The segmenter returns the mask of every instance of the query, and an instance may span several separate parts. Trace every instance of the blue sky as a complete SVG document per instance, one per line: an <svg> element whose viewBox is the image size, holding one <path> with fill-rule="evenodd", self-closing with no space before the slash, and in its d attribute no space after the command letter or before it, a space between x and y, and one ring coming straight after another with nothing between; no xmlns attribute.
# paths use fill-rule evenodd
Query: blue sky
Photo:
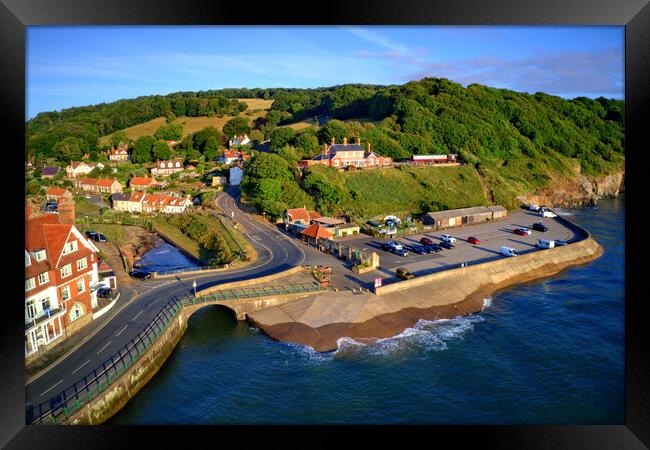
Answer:
<svg viewBox="0 0 650 450"><path fill-rule="evenodd" d="M568 98L579 96L623 99L624 93L624 27L601 27L444 26L286 27L149 26L33 27L27 29L27 115L30 119L39 112L93 104L138 96L234 87L320 87L347 83L400 84L428 76L448 78L464 85L474 83L532 93L540 91Z"/></svg>

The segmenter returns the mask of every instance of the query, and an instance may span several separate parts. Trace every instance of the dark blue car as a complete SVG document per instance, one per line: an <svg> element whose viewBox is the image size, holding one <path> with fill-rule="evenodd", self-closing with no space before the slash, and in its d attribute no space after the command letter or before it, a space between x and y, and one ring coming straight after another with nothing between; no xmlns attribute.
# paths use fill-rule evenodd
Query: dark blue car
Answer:
<svg viewBox="0 0 650 450"><path fill-rule="evenodd" d="M412 252L416 254L423 255L428 253L424 246L420 245L410 245L405 247L406 249L407 250Z"/></svg>
<svg viewBox="0 0 650 450"><path fill-rule="evenodd" d="M455 247L452 243L445 241L441 241L443 242L440 242L439 246L444 248L450 250L454 249Z"/></svg>

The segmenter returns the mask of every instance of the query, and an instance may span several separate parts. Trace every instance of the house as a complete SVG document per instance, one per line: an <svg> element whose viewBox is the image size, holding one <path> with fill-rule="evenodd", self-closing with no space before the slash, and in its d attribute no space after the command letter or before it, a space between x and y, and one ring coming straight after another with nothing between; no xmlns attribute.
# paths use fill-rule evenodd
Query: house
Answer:
<svg viewBox="0 0 650 450"><path fill-rule="evenodd" d="M41 177L44 178L51 178L58 174L60 172L61 168L57 166L44 166L41 172Z"/></svg>
<svg viewBox="0 0 650 450"><path fill-rule="evenodd" d="M225 150L224 153L217 158L217 161L223 164L229 164L234 163L240 161L245 161L249 159L250 155L246 154L246 153L234 150Z"/></svg>
<svg viewBox="0 0 650 450"><path fill-rule="evenodd" d="M491 220L497 220L507 216L507 210L501 206L488 207L484 206L465 208L435 212L430 212L422 216L422 222L427 225L431 225L437 228L445 228L484 222Z"/></svg>
<svg viewBox="0 0 650 450"><path fill-rule="evenodd" d="M229 171L229 183L231 186L235 186L240 185L244 172L243 168L240 163L236 163Z"/></svg>
<svg viewBox="0 0 650 450"><path fill-rule="evenodd" d="M317 211L307 211L306 207L286 210L283 216L283 220L286 230L301 230L306 228L312 223L312 220L322 217Z"/></svg>
<svg viewBox="0 0 650 450"><path fill-rule="evenodd" d="M353 223L346 223L342 225L335 226L333 230L334 237L340 237L352 235L360 233L360 227Z"/></svg>
<svg viewBox="0 0 650 450"><path fill-rule="evenodd" d="M176 158L172 160L165 160L156 162L156 167L151 170L151 174L154 176L168 176L174 173L184 170L183 158Z"/></svg>
<svg viewBox="0 0 650 450"><path fill-rule="evenodd" d="M148 177L136 177L138 176L132 178L129 182L129 187L136 191L143 191L149 188L153 188L159 186L159 184L154 178Z"/></svg>
<svg viewBox="0 0 650 450"><path fill-rule="evenodd" d="M25 225L25 356L29 357L40 351L46 350L63 341L63 337L77 332L92 320L92 309L97 307L96 289L99 285L97 248L93 243L85 238L73 224L61 224L56 215L33 216L28 207Z"/></svg>
<svg viewBox="0 0 650 450"><path fill-rule="evenodd" d="M333 227L345 224L345 221L338 219L330 217L321 216L319 217L315 217L310 220L310 223L315 223L319 224L324 227Z"/></svg>
<svg viewBox="0 0 650 450"><path fill-rule="evenodd" d="M53 199L59 201L72 199L72 194L66 188L62 188L51 187L47 189L46 194L47 199Z"/></svg>
<svg viewBox="0 0 650 450"><path fill-rule="evenodd" d="M196 170L196 166L192 165L193 164L189 164L184 167L184 172L180 174L179 173L179 178L197 178L201 176Z"/></svg>
<svg viewBox="0 0 650 450"><path fill-rule="evenodd" d="M367 149L365 152L358 137L355 144L348 144L347 138L344 138L342 144L336 144L333 137L331 145L323 144L322 153L310 160L302 160L299 164L300 168L303 169L316 164L322 164L341 169L354 168L372 168L391 167L393 163L392 158L380 156L371 151L370 143L367 144Z"/></svg>
<svg viewBox="0 0 650 450"><path fill-rule="evenodd" d="M114 193L110 198L111 204L113 209L120 211L137 212L143 212L143 201L146 194L140 191L135 191L130 194Z"/></svg>
<svg viewBox="0 0 650 450"><path fill-rule="evenodd" d="M66 167L66 176L69 178L76 178L80 176L88 175L96 167L101 169L105 166L100 163L88 163L81 161L71 161L70 165Z"/></svg>
<svg viewBox="0 0 650 450"><path fill-rule="evenodd" d="M231 149L237 146L242 145L246 145L250 143L251 141L247 135L245 134L244 134L240 136L235 135L233 138L228 141L228 147Z"/></svg>
<svg viewBox="0 0 650 450"><path fill-rule="evenodd" d="M113 161L122 162L130 160L130 157L128 149L128 143L123 144L119 144L118 148L112 147L108 155L109 160Z"/></svg>
<svg viewBox="0 0 650 450"><path fill-rule="evenodd" d="M30 161L26 161L25 166L26 173L27 172L32 172L34 169L34 164Z"/></svg>
<svg viewBox="0 0 650 450"><path fill-rule="evenodd" d="M74 186L82 190L91 192L104 193L108 193L112 194L122 192L122 186L117 179L106 179L84 178L74 180Z"/></svg>

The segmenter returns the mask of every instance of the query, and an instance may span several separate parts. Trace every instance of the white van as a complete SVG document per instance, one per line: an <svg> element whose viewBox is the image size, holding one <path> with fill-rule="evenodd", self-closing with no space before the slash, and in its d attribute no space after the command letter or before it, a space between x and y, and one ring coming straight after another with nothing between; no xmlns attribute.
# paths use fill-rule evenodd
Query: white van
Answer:
<svg viewBox="0 0 650 450"><path fill-rule="evenodd" d="M441 234L441 239L446 242L453 243L455 243L457 239L448 234L443 234L442 236Z"/></svg>
<svg viewBox="0 0 650 450"><path fill-rule="evenodd" d="M546 249L554 248L556 243L552 240L545 240L541 239L543 240L537 240L539 241L535 244L537 248Z"/></svg>
<svg viewBox="0 0 650 450"><path fill-rule="evenodd" d="M558 216L550 210L545 210L541 212L541 216L544 217L554 218Z"/></svg>
<svg viewBox="0 0 650 450"><path fill-rule="evenodd" d="M503 246L502 248L501 246L500 253L501 255L510 257L513 256L518 256L518 255L515 249L509 247Z"/></svg>

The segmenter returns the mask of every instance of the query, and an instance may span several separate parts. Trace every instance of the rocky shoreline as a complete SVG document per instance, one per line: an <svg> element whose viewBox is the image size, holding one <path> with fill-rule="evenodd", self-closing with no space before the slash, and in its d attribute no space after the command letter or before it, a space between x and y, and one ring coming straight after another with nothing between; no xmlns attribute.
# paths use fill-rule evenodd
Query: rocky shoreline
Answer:
<svg viewBox="0 0 650 450"><path fill-rule="evenodd" d="M159 244L163 240L153 232L142 229L139 233L133 236L124 244L120 247L120 251L130 267L135 263L141 259L143 255Z"/></svg>

